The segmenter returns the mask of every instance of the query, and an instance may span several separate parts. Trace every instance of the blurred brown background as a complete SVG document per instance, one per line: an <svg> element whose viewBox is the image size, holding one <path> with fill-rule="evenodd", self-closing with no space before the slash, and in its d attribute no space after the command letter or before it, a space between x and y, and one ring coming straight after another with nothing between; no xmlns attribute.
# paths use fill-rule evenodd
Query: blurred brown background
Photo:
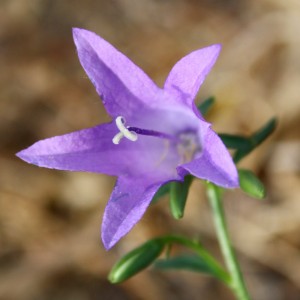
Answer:
<svg viewBox="0 0 300 300"><path fill-rule="evenodd" d="M108 120L100 100L79 63L72 40L71 27L81 27L94 31L109 41L139 65L161 86L174 62L191 51L215 43L223 43L221 56L199 93L197 102L211 95L217 96L217 103L208 116L217 131L247 134L258 128L273 116L279 117L279 126L275 134L262 146L242 162L242 166L249 167L257 173L268 189L268 198L261 202L246 197L240 191L228 192L225 201L230 228L249 289L255 300L300 299L300 186L299 181L300 159L299 127L300 123L300 0L214 0L190 1L170 0L103 0L69 1L47 0L0 0L0 300L39 300L134 299L152 300L173 299L233 299L232 293L211 278L186 272L161 272L150 269L123 284L114 286L108 283L106 277L113 263L126 252L150 238L164 233L181 233L201 239L216 255L220 256L208 207L201 182L195 181L191 189L184 220L174 222L170 216L167 199L151 207L142 220L112 251L106 252L100 242L99 231L103 210L115 180L103 175L65 172L38 168L25 163L15 157L14 153L41 139L91 126Z"/></svg>

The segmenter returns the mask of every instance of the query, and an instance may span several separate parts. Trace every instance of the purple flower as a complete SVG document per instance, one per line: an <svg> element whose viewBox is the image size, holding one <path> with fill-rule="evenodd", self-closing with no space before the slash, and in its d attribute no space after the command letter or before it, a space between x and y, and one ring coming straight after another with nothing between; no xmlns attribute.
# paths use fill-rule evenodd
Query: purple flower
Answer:
<svg viewBox="0 0 300 300"><path fill-rule="evenodd" d="M144 72L110 44L92 32L81 29L73 29L73 34L80 61L101 98L106 109L113 121L109 123L40 141L16 155L29 163L44 167L64 170L102 173L119 177L105 210L102 227L102 238L105 248L109 249L139 221L157 190L168 181L182 181L187 173L227 188L238 187L238 175L231 157L221 140L199 113L193 101L199 88L215 62L220 51L220 45L213 45L190 53L175 64L166 81L163 89L157 87Z"/></svg>

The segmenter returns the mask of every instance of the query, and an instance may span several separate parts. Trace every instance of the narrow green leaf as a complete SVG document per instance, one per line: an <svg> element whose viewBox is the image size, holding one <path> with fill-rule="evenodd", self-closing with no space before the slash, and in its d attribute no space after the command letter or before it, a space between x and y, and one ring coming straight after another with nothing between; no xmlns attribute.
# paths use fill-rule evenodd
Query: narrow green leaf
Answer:
<svg viewBox="0 0 300 300"><path fill-rule="evenodd" d="M173 182L171 183L170 194L170 206L171 212L174 218L178 219L182 218L184 214L184 210L189 190L189 188L192 182L194 176L188 175L184 177L184 182Z"/></svg>
<svg viewBox="0 0 300 300"><path fill-rule="evenodd" d="M154 239L133 250L120 259L113 267L108 277L108 278L111 283L119 283L124 281L128 279L147 267L160 255L164 248L164 243L158 239Z"/></svg>
<svg viewBox="0 0 300 300"><path fill-rule="evenodd" d="M206 115L209 110L213 105L215 102L215 98L213 97L209 97L197 106L198 109L203 116Z"/></svg>
<svg viewBox="0 0 300 300"><path fill-rule="evenodd" d="M252 134L248 139L250 143L249 146L245 147L245 149L238 149L236 152L233 157L234 162L237 163L243 158L251 152L270 136L273 131L275 130L277 123L277 122L276 118L273 118L267 122L264 126Z"/></svg>
<svg viewBox="0 0 300 300"><path fill-rule="evenodd" d="M215 272L215 269L210 266L203 258L195 255L189 255L185 254L183 255L182 255L166 259L160 259L155 262L154 267L159 268L157 269L169 270L173 269L180 270L186 270L203 273L210 275L222 281L224 281L224 276L228 279L228 274L224 272L221 276L219 272Z"/></svg>
<svg viewBox="0 0 300 300"><path fill-rule="evenodd" d="M245 193L257 199L262 199L266 196L265 188L263 184L256 176L252 171L243 169L239 169L238 171L239 175L240 187Z"/></svg>
<svg viewBox="0 0 300 300"><path fill-rule="evenodd" d="M165 247L169 248L174 244L178 244L183 246L186 247L191 250L205 262L216 276L218 278L224 282L227 286L231 286L231 279L229 275L213 256L209 253L209 251L204 248L202 244L198 241L191 240L187 238L180 236L167 235L167 236L160 237L155 239L156 240L161 242ZM167 253L167 258L169 258L169 253Z"/></svg>
<svg viewBox="0 0 300 300"><path fill-rule="evenodd" d="M259 145L273 133L277 125L277 119L275 118L273 118L270 120L261 128L252 135L251 138L252 141L256 148Z"/></svg>
<svg viewBox="0 0 300 300"><path fill-rule="evenodd" d="M236 135L226 134L220 133L219 136L227 148L232 149L236 149L245 150L251 147L252 146L250 141L249 138L241 136Z"/></svg>
<svg viewBox="0 0 300 300"><path fill-rule="evenodd" d="M233 156L233 160L236 164L251 152L254 149L251 147L249 148L248 148L244 150L237 150Z"/></svg>
<svg viewBox="0 0 300 300"><path fill-rule="evenodd" d="M170 192L171 182L167 183L160 187L160 188L156 193L153 198L151 202L151 204L154 204L160 200L160 198L166 195Z"/></svg>

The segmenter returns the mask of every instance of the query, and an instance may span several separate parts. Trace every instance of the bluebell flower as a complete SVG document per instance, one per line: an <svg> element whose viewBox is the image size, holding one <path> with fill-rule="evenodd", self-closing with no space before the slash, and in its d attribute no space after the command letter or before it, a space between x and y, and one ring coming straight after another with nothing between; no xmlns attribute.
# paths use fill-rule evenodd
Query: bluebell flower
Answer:
<svg viewBox="0 0 300 300"><path fill-rule="evenodd" d="M237 170L228 151L218 136L200 114L194 103L194 99L202 83L214 64L221 49L220 45L213 45L193 52L184 57L175 64L167 78L163 88L159 88L141 69L106 41L90 31L74 28L73 35L80 62L94 85L112 121L98 126L42 140L17 154L21 159L38 166L64 170L102 173L118 177L117 181L104 213L102 228L102 239L106 249L111 248L139 221L158 189L164 184L170 181L182 181L187 173L226 188L234 188L239 186Z"/></svg>

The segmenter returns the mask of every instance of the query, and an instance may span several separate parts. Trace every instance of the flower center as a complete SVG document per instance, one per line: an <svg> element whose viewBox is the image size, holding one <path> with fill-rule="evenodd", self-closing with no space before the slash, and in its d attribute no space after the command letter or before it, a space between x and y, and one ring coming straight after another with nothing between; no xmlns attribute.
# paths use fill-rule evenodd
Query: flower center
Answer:
<svg viewBox="0 0 300 300"><path fill-rule="evenodd" d="M179 133L175 135L172 135L165 133L153 130L143 129L137 127L125 126L126 121L124 117L118 116L115 121L118 128L120 132L119 132L113 137L112 142L117 145L124 137L132 141L137 141L139 135L150 136L163 139L166 141L165 151L163 155L161 160L164 160L171 147L175 147L176 150L180 158L180 164L182 164L191 161L196 153L201 151L201 145L197 134L195 130L186 130Z"/></svg>
<svg viewBox="0 0 300 300"><path fill-rule="evenodd" d="M180 164L182 164L188 162L192 160L196 153L201 151L201 146L199 142L199 139L197 135L194 131L190 131L186 132L183 132L179 135L180 143L177 144L177 151L181 159Z"/></svg>

